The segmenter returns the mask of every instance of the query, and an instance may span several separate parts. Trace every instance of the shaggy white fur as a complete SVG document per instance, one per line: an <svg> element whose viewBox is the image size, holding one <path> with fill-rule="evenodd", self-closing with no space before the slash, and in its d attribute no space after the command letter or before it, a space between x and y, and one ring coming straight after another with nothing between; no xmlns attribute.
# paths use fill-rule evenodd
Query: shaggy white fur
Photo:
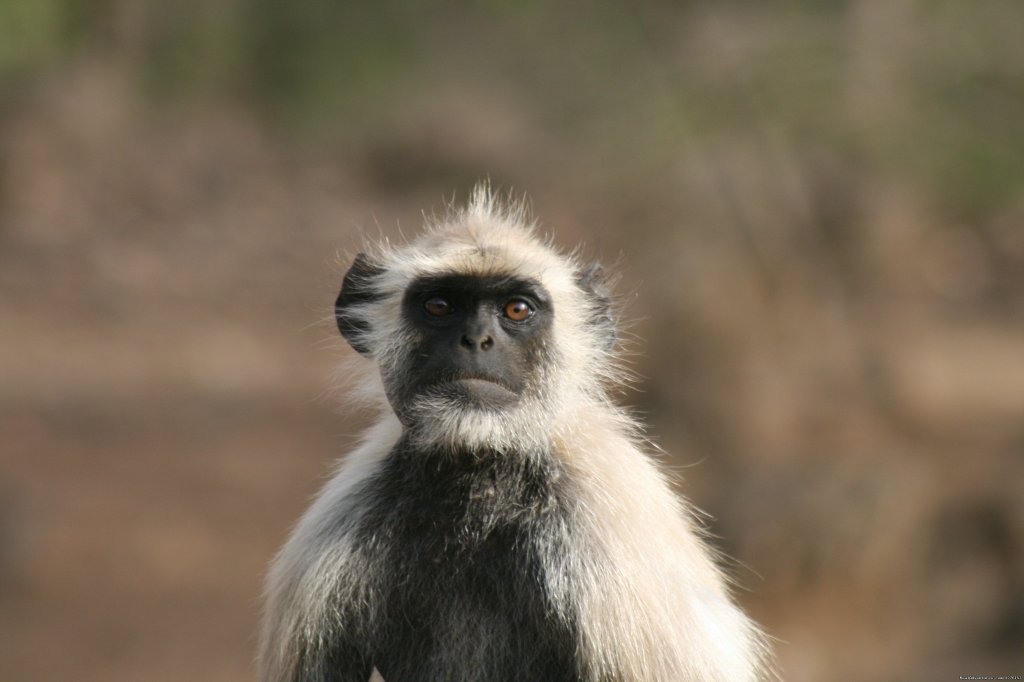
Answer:
<svg viewBox="0 0 1024 682"><path fill-rule="evenodd" d="M305 679L294 672L296 658L348 627L345 635L359 637L359 629L345 622L375 623L380 597L365 578L379 570L376 559L351 541L362 514L353 492L376 472L404 431L387 403L388 385L415 333L403 322L401 300L411 282L426 275L511 273L540 282L552 296L556 321L547 353L552 360L521 405L503 412L477 410L437 399L421 399L413 408L415 427L404 427L420 446L486 447L499 452L553 453L574 484L578 542L588 550L572 557L550 557L543 580L561 616L578 627L577 653L586 682L756 681L772 677L765 637L736 606L688 505L674 494L667 479L646 448L637 425L607 395L624 376L594 320L596 303L577 283L582 264L538 238L521 205L500 203L484 184L475 190L468 206L427 227L424 234L405 246L377 245L368 254L382 271L366 283L376 295L352 313L365 322L362 344L370 350L359 393L381 409L381 417L312 505L275 561L267 582L268 603L260 655L264 681ZM336 612L338 603L348 604L343 618Z"/></svg>

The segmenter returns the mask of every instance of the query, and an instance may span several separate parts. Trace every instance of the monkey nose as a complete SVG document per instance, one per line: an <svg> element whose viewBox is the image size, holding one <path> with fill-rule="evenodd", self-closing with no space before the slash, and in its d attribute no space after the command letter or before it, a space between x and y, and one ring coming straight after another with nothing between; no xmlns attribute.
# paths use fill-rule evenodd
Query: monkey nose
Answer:
<svg viewBox="0 0 1024 682"><path fill-rule="evenodd" d="M481 350L486 351L493 347L494 343L493 337L487 334L476 335L464 334L461 339L461 346L472 351Z"/></svg>

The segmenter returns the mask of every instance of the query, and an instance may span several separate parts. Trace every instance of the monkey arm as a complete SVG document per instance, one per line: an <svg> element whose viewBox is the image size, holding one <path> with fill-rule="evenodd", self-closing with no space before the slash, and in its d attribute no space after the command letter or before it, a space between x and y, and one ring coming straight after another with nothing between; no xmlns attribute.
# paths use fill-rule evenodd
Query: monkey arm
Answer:
<svg viewBox="0 0 1024 682"><path fill-rule="evenodd" d="M269 577L272 598L268 601L260 659L262 682L368 682L372 670L372 630L366 610L368 585L360 578L367 575L360 556L347 537L336 537L329 541L321 540L307 544L290 543L278 558Z"/></svg>
<svg viewBox="0 0 1024 682"><path fill-rule="evenodd" d="M276 635L287 646L282 650L263 649L261 664L263 682L368 682L373 669L372 659L367 642L354 634L354 623L338 622L345 608L333 611L328 622L319 622L306 616L295 619L286 615L284 619L285 627L280 628ZM306 621L301 626L297 620ZM287 636L283 630L291 631Z"/></svg>

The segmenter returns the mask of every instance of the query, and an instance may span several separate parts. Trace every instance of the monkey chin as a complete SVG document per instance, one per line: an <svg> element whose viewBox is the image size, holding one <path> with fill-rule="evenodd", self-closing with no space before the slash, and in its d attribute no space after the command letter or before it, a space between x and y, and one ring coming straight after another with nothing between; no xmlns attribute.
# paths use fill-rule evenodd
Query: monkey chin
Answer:
<svg viewBox="0 0 1024 682"><path fill-rule="evenodd" d="M398 415L408 437L420 447L447 450L472 450L542 452L549 444L544 414L538 415L531 409L524 410L525 403L518 394L492 381L474 378L453 380L438 384L411 401ZM527 429L528 425L537 426L541 428Z"/></svg>

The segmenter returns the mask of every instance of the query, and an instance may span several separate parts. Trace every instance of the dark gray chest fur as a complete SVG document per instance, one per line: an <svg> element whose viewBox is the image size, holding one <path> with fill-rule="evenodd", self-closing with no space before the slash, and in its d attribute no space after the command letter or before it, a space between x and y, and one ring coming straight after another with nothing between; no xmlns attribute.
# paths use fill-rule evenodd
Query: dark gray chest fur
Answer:
<svg viewBox="0 0 1024 682"><path fill-rule="evenodd" d="M417 452L400 442L362 492L366 506L355 538L364 550L381 559L374 586L380 600L369 655L387 682L564 681L580 680L576 658L577 630L550 586L571 581L571 566L581 560L581 549L574 546L570 483L552 458L546 455Z"/></svg>

